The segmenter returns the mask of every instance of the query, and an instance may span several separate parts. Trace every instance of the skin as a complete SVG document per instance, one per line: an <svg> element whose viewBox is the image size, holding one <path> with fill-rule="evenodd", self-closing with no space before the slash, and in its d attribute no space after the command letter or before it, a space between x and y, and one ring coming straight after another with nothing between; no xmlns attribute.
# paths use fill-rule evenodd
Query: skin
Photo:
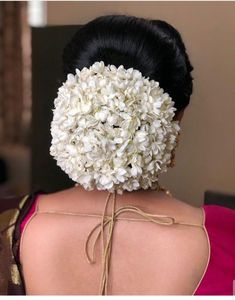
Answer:
<svg viewBox="0 0 235 300"><path fill-rule="evenodd" d="M184 114L184 109L183 109L179 111L176 111L174 118L174 120L179 120L181 122L182 119Z"/></svg>
<svg viewBox="0 0 235 300"><path fill-rule="evenodd" d="M96 264L88 264L84 252L84 246L88 233L101 221L100 217L84 217L41 213L49 210L77 212L102 215L108 192L95 189L90 192L79 186L68 189L47 195L41 195L38 207L38 213L30 221L25 229L21 242L20 255L26 286L26 293L33 295L51 295L55 294L64 295L97 295L99 290L99 284L101 272L101 251L100 242L96 244L95 253ZM108 295L192 295L202 277L208 262L209 246L205 231L200 227L180 225L166 226L149 222L118 220L115 224L112 241L112 252L110 260ZM127 205L133 205L148 213L169 215L179 221L199 224L203 223L203 209L192 206L161 191L141 190L129 192L124 191L123 195L117 195L115 209ZM132 218L138 218L130 212L125 212L119 217ZM111 202L107 208L106 215L112 215ZM181 121L183 114L183 110L175 116Z"/></svg>

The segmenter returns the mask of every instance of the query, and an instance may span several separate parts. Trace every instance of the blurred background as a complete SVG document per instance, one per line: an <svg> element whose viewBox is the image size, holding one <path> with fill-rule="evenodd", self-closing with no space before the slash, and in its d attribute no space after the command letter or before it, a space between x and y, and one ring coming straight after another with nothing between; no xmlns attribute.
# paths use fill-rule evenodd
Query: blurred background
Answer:
<svg viewBox="0 0 235 300"><path fill-rule="evenodd" d="M230 206L234 207L235 181L235 31L235 2L201 2L153 1L149 2L135 1L67 1L1 1L0 6L0 198L30 193L38 189L51 192L74 185L56 165L55 161L49 156L50 136L50 124L54 99L57 95L57 89L64 79L62 75L61 56L64 45L78 28L96 16L117 13L164 20L177 28L181 34L193 66L194 90L190 105L186 110L183 119L179 145L176 151L176 166L160 177L160 182L171 191L174 196L197 207L204 203L220 203L229 198ZM4 206L4 202L0 200L0 208Z"/></svg>

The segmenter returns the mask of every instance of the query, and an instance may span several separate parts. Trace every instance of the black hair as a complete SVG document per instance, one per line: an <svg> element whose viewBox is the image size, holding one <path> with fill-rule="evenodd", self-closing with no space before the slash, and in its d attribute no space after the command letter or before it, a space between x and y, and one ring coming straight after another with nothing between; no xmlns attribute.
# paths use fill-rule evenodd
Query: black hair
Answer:
<svg viewBox="0 0 235 300"><path fill-rule="evenodd" d="M190 73L193 69L180 34L173 26L162 20L153 20L124 15L104 15L96 18L81 27L74 35L63 50L63 70L64 74L70 73L75 74L75 68L81 69L90 66L96 61L104 61L105 65L112 64L116 66L123 65L126 69L131 67L140 71L142 75L151 79L158 81L160 85L172 98L178 111L185 108L189 103L193 88L193 78Z"/></svg>

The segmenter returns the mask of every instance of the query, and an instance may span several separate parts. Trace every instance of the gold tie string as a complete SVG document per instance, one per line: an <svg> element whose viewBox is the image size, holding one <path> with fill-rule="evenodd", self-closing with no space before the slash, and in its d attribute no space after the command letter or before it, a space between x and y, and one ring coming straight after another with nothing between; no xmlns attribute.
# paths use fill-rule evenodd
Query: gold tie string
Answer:
<svg viewBox="0 0 235 300"><path fill-rule="evenodd" d="M137 207L130 205L123 206L115 210L116 198L116 190L112 194L110 191L106 199L104 210L102 215L84 213L59 211L38 211L38 208L36 208L36 213L45 214L58 214L79 216L102 217L101 221L90 231L87 237L84 248L85 254L89 264L92 264L96 262L94 258L95 247L98 240L101 235L101 240L102 254L101 258L102 268L100 280L99 293L101 295L107 295L108 282L109 270L109 264L111 253L112 239L115 222L117 220L142 221L151 222L162 225L169 226L176 224L186 225L200 227L204 228L202 224L198 224L182 222L176 221L175 218L167 215L159 214L150 214L144 211ZM131 212L137 214L143 218L131 218L117 217L124 212ZM99 227L99 230L92 245L92 253L90 258L88 247L89 242L92 235ZM105 215L107 208L108 203L111 196L113 196L112 211L111 217ZM107 243L105 243L104 232L106 225L108 225L108 232Z"/></svg>
<svg viewBox="0 0 235 300"><path fill-rule="evenodd" d="M152 214L147 213L137 207L128 205L118 208L115 212L116 190L113 194L112 216L105 216L107 205L111 195L111 192L107 197L104 210L102 217L102 221L94 227L88 235L85 245L85 252L89 263L95 263L94 256L95 246L98 239L101 234L102 246L102 269L100 282L99 295L107 295L108 280L109 270L109 262L111 250L111 240L112 240L114 224L117 219L136 220L146 221L150 221L154 223L169 226L175 224L182 224L187 225L198 226L202 227L202 225L196 224L191 224L180 222L176 222L175 218L166 215ZM97 235L92 247L92 258L90 258L88 251L88 246L89 240L92 234L98 227L101 227ZM124 212L128 212L126 211L136 213L146 219L121 218L117 218L117 216ZM109 224L108 236L107 240L108 240L106 245L104 248L104 227Z"/></svg>

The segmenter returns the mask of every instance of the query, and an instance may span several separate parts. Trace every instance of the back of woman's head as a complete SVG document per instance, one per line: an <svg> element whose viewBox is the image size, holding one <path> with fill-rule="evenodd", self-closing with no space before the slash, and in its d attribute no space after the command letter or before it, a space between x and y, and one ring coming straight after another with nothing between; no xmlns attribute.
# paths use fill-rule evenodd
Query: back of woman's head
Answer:
<svg viewBox="0 0 235 300"><path fill-rule="evenodd" d="M65 47L63 53L63 70L65 74L71 73L75 75L75 69L80 69L91 66L96 61L103 61L105 65L112 64L117 67L123 65L125 69L132 68L139 70L144 76L159 82L160 86L171 96L177 110L184 109L189 103L193 88L191 72L193 68L190 62L182 39L178 31L172 26L165 21L157 20L150 20L133 16L119 15L109 15L98 17L80 28Z"/></svg>

